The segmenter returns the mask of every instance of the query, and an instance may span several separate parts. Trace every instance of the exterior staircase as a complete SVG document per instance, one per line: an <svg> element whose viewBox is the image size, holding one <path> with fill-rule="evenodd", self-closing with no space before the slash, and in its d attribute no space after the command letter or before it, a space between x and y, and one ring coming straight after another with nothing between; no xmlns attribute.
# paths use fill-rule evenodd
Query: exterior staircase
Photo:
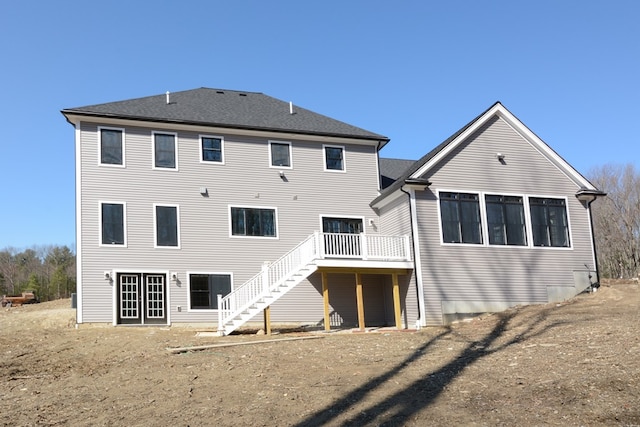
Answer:
<svg viewBox="0 0 640 427"><path fill-rule="evenodd" d="M327 233L315 232L282 257L271 263L265 261L260 272L225 296L218 295L218 334L222 336L230 334L276 301L308 277L318 269L318 261L328 258L336 258L366 260L410 260L409 240L407 236L388 236L357 234Z"/></svg>

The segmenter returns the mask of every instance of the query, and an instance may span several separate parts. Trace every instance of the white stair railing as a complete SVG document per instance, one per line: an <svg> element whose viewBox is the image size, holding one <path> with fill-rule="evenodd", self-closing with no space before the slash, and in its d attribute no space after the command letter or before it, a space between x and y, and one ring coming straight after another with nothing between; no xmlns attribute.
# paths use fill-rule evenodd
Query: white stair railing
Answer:
<svg viewBox="0 0 640 427"><path fill-rule="evenodd" d="M263 297L270 295L272 291L281 285L286 279L317 258L317 241L319 233L314 233L293 249L273 263L265 263L261 271L239 287L225 296L218 295L218 330L222 330L227 322L246 310Z"/></svg>
<svg viewBox="0 0 640 427"><path fill-rule="evenodd" d="M408 236L389 236L358 234L334 233L323 233L315 232L282 257L272 263L265 262L261 271L246 282L225 296L218 295L218 330L223 331L226 324L247 310L257 302L269 296L289 279L314 260L328 258L356 258L366 260L410 260L410 245Z"/></svg>

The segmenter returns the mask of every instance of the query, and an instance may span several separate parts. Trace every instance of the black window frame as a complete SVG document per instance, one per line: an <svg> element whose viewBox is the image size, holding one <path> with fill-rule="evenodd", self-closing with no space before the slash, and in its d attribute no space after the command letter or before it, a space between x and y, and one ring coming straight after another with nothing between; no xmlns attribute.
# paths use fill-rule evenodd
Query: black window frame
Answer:
<svg viewBox="0 0 640 427"><path fill-rule="evenodd" d="M443 192L439 192L441 234L442 242L448 244L464 244L483 245L482 218L480 208L480 197L478 193L455 192ZM471 214L472 208L474 218L468 218Z"/></svg>
<svg viewBox="0 0 640 427"><path fill-rule="evenodd" d="M179 212L179 207L176 205L170 205L156 204L154 207L155 242L155 247L160 248L180 248ZM165 216L171 211L175 212L174 213L171 223L160 223L166 219L172 219Z"/></svg>
<svg viewBox="0 0 640 427"><path fill-rule="evenodd" d="M118 166L122 167L125 165L124 135L124 129L101 127L99 129L100 146L99 151L101 165L114 166ZM119 135L118 140L114 142L108 135L114 136L115 135ZM115 154L110 154L109 148L114 151L119 152ZM114 157L111 160L110 157Z"/></svg>
<svg viewBox="0 0 640 427"><path fill-rule="evenodd" d="M153 153L154 159L153 164L155 169L174 170L178 170L177 147L177 136L175 133L165 132L153 132ZM162 146L167 142L162 140L165 137L170 137L172 140L173 150L169 150ZM167 155L168 153L172 153L169 159L164 159L162 155Z"/></svg>
<svg viewBox="0 0 640 427"><path fill-rule="evenodd" d="M100 207L101 229L100 244L106 246L126 246L126 230L125 219L126 213L125 204L116 202L101 202ZM115 211L115 207L119 207L119 212Z"/></svg>
<svg viewBox="0 0 640 427"><path fill-rule="evenodd" d="M277 229L277 210L274 208L230 206L230 216L231 236L236 237L273 238L277 238L278 234ZM272 217L270 222L268 216L270 215Z"/></svg>
<svg viewBox="0 0 640 427"><path fill-rule="evenodd" d="M269 141L269 147L270 167L288 169L292 169L292 146L290 142L280 141ZM278 160L279 156L274 154L274 147L281 148L286 146L286 160L287 164L279 163L275 162Z"/></svg>
<svg viewBox="0 0 640 427"><path fill-rule="evenodd" d="M200 137L201 158L201 162L208 163L216 163L220 164L224 163L224 139L218 136L202 135ZM204 145L210 142L212 146L214 142L217 142L218 147L213 146L207 147ZM214 158L207 158L207 153Z"/></svg>
<svg viewBox="0 0 640 427"><path fill-rule="evenodd" d="M562 198L544 197L529 197L528 200L530 213L533 247L571 248L571 240L569 222L569 216L566 199ZM560 223L556 223L559 218Z"/></svg>
<svg viewBox="0 0 640 427"><path fill-rule="evenodd" d="M342 172L346 170L345 161L345 147L341 146L325 145L324 148L324 161L325 171L340 171ZM339 156L334 155L335 152L339 152Z"/></svg>
<svg viewBox="0 0 640 427"><path fill-rule="evenodd" d="M224 296L230 293L233 288L233 279L231 274L227 273L189 273L189 310L218 310L217 294ZM227 279L228 283L216 283L216 279ZM223 289L220 293L220 288L224 286L229 289Z"/></svg>
<svg viewBox="0 0 640 427"><path fill-rule="evenodd" d="M488 241L489 245L524 246L528 246L527 232L524 205L524 196L489 194L485 194L485 201ZM499 213L499 218L495 217Z"/></svg>

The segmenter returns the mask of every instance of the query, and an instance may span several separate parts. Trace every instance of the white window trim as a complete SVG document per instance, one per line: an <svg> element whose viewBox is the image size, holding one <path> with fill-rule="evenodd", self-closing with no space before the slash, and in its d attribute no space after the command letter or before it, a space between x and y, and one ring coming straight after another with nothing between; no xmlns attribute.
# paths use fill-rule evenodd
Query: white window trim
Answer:
<svg viewBox="0 0 640 427"><path fill-rule="evenodd" d="M486 212L483 201L483 193L478 191L467 190L439 189L437 189L437 209L440 243L442 246L465 247L483 247L487 246L486 241L487 241L486 230ZM481 231L483 234L481 237L482 241L478 244L470 243L456 243L444 242L443 235L441 209L441 202L440 193L444 192L477 194L479 199L480 216L481 226Z"/></svg>
<svg viewBox="0 0 640 427"><path fill-rule="evenodd" d="M191 288L190 277L192 274L221 275L226 275L230 276L230 280L231 286L230 292L233 292L235 288L234 285L234 278L232 272L222 272L200 271L186 271L187 291L187 312L198 313L210 313L214 312L217 313L219 309L191 309Z"/></svg>
<svg viewBox="0 0 640 427"><path fill-rule="evenodd" d="M127 209L126 202L118 201L100 200L98 203L99 225L98 241L100 247L119 248L124 248L128 247L127 230ZM123 206L123 224L124 244L106 244L102 242L102 229L103 225L102 218L102 204L117 204Z"/></svg>
<svg viewBox="0 0 640 427"><path fill-rule="evenodd" d="M175 204L157 203L153 203L153 226L154 248L161 249L165 249L172 250L181 249L180 214L180 209L179 205ZM157 207L176 207L176 216L177 238L177 246L168 246L158 245L157 238Z"/></svg>
<svg viewBox="0 0 640 427"><path fill-rule="evenodd" d="M569 201L567 196L527 194L526 197L525 215L528 222L528 231L529 247L536 250L560 250L565 251L574 249L574 242L572 232L571 219ZM570 245L568 247L546 246L535 246L533 240L533 231L530 213L530 198L557 199L561 199L565 201L565 207L567 218L568 237Z"/></svg>
<svg viewBox="0 0 640 427"><path fill-rule="evenodd" d="M154 274L165 275L166 297L166 309L167 325L171 325L171 295L170 288L171 280L169 270L147 269L142 270L127 268L113 268L111 270L114 284L112 294L112 325L117 327L118 311L118 299L119 285L117 282L118 274ZM146 325L143 318L142 325Z"/></svg>
<svg viewBox="0 0 640 427"><path fill-rule="evenodd" d="M483 224L482 225L484 236L486 236L486 246L493 248L509 248L513 250L517 248L526 249L531 247L530 229L531 231L530 222L530 218L528 218L528 202L525 194L519 193L488 191L479 193L481 196L481 208ZM524 218L525 222L525 236L527 241L527 245L507 245L491 244L489 241L488 219L486 211L486 202L485 195L494 196L522 197L523 201Z"/></svg>
<svg viewBox="0 0 640 427"><path fill-rule="evenodd" d="M237 205L236 205L228 205L228 210L227 208L228 215L229 237L233 238L242 239L260 239L275 240L279 240L279 231L278 210L276 207L266 206ZM232 217L231 208L241 208L258 209L273 210L274 212L275 232L275 236L249 236L233 235Z"/></svg>
<svg viewBox="0 0 640 427"><path fill-rule="evenodd" d="M323 171L327 172L346 173L347 168L346 167L346 151L345 146L337 145L333 145L323 144L323 155L322 159L323 163ZM342 164L343 168L339 170L337 169L327 169L327 155L326 148L338 148L342 149Z"/></svg>
<svg viewBox="0 0 640 427"><path fill-rule="evenodd" d="M200 163L206 164L217 165L225 165L225 155L224 148L225 142L223 136L215 135L211 135L199 134L199 143ZM203 159L204 155L203 150L203 138L209 138L220 139L221 143L221 161L217 162L218 161L206 161Z"/></svg>
<svg viewBox="0 0 640 427"><path fill-rule="evenodd" d="M160 131L152 131L152 169L154 170L175 171L179 171L178 152L178 136L176 132ZM158 134L165 135L174 135L174 147L175 167L173 168L160 167L156 167L155 162L156 164L156 157L155 159L156 154L155 145L156 140L155 136Z"/></svg>
<svg viewBox="0 0 640 427"><path fill-rule="evenodd" d="M518 249L555 250L573 250L573 241L569 203L569 199L567 196L527 194L495 191L482 191L451 189L442 188L437 190L437 211L439 234L440 242L441 246L466 247L481 247ZM466 193L469 194L477 194L479 198L481 222L481 228L483 235L481 244L459 243L451 243L443 241L442 219L440 204L440 192ZM487 219L485 195L519 196L523 198L523 206L525 218L525 229L527 241L527 245L497 245L489 243L488 234L488 223ZM565 205L567 217L567 223L570 247L534 246L529 198L538 198L561 199L565 200Z"/></svg>
<svg viewBox="0 0 640 427"><path fill-rule="evenodd" d="M126 156L125 129L121 128L102 126L98 126L97 130L98 144L98 165L103 167L126 168ZM103 129L106 130L120 131L122 134L122 164L119 165L117 164L102 163L102 158L101 154L102 150L102 136L101 132Z"/></svg>
<svg viewBox="0 0 640 427"><path fill-rule="evenodd" d="M358 219L362 221L363 231L363 233L366 233L366 229L367 225L365 221L365 216L351 215L329 214L320 214L319 217L319 230L323 230L323 219L326 218L337 218L354 219Z"/></svg>
<svg viewBox="0 0 640 427"><path fill-rule="evenodd" d="M288 141L270 140L268 141L269 163L269 167L277 169L285 169L289 170L293 169L293 162L292 143ZM289 156L290 166L279 166L273 165L272 158L272 150L271 148L273 143L281 145L288 145L289 149Z"/></svg>

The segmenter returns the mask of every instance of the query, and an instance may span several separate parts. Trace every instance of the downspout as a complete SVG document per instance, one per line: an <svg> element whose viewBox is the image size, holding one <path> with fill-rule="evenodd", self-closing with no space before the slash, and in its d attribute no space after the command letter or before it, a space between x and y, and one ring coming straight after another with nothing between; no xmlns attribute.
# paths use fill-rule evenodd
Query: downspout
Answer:
<svg viewBox="0 0 640 427"><path fill-rule="evenodd" d="M424 297L424 291L420 259L419 254L419 243L417 237L417 217L414 210L415 191L412 189L411 193L406 191L402 185L399 190L407 195L409 200L409 205L411 229L411 233L413 252L413 258L414 270L416 278L416 289L418 300L418 307L419 317L416 322L416 328L419 329L423 326L426 326L426 315ZM430 185L432 183L424 182L426 186Z"/></svg>
<svg viewBox="0 0 640 427"><path fill-rule="evenodd" d="M582 188L576 193L576 197L587 204L587 210L589 217L591 239L594 261L594 266L597 280L598 281L591 286L594 290L600 287L600 277L598 260L596 243L594 226L593 225L593 218L591 206L594 201L600 196L606 196L606 193L599 190Z"/></svg>
<svg viewBox="0 0 640 427"><path fill-rule="evenodd" d="M591 286L594 290L600 288L600 279L598 259L597 253L597 249L595 235L595 230L593 224L593 215L591 205L597 198L595 195L591 200L587 202L587 206L589 215L591 231L592 247L593 247L594 263L597 281Z"/></svg>

